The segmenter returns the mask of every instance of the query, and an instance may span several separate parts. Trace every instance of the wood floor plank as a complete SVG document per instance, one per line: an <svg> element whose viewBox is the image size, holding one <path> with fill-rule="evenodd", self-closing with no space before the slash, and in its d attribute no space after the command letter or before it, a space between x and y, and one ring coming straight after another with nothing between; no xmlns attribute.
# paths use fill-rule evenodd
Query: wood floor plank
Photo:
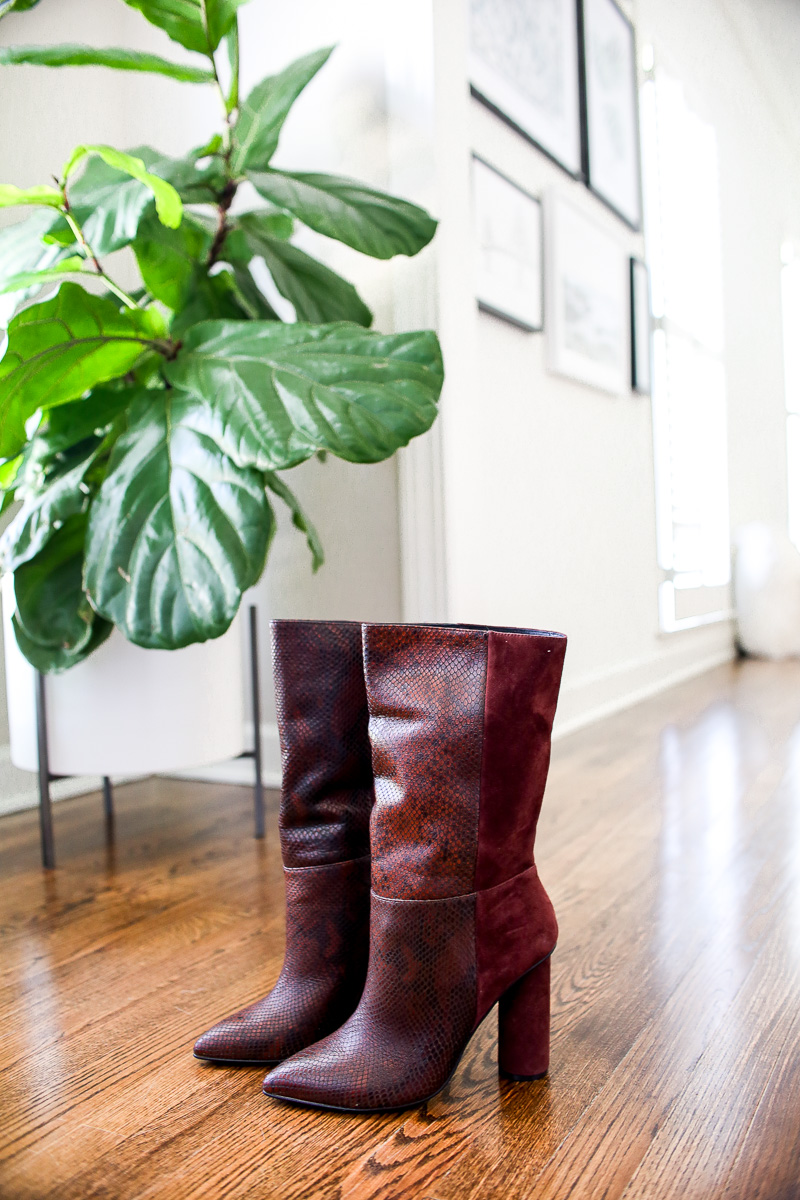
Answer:
<svg viewBox="0 0 800 1200"><path fill-rule="evenodd" d="M236 1200L277 1195L292 1200L494 1200L498 1197L645 1200L798 1200L800 1196L800 1008L800 664L745 663L722 668L557 743L536 847L541 873L556 902L562 932L554 964L553 1053L550 1077L531 1085L500 1081L496 1069L496 1017L491 1015L472 1040L451 1083L438 1099L406 1113L359 1117L292 1108L261 1096L259 1070L212 1069L191 1059L191 1042L210 1022L266 991L279 972L283 946L283 892L275 822L277 796L270 794L270 838L254 843L248 789L153 779L118 788L114 836L107 840L97 795L56 805L58 871L40 871L35 813L0 819L0 1197L4 1200Z"/></svg>

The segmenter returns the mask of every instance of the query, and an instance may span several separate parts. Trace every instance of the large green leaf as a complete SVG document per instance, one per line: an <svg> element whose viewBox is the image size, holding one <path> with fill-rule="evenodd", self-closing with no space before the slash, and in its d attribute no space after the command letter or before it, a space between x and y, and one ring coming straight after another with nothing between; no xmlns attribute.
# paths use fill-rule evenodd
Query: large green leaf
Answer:
<svg viewBox="0 0 800 1200"><path fill-rule="evenodd" d="M50 186L35 186L25 189L9 184L0 184L0 208L18 206L44 206L57 208L62 204L63 199L59 190Z"/></svg>
<svg viewBox="0 0 800 1200"><path fill-rule="evenodd" d="M349 321L368 327L372 324L372 313L360 298L354 286L333 271L288 242L273 237L264 229L257 213L242 215L238 224L246 235L252 253L263 259L280 293L293 304L298 321L313 323Z"/></svg>
<svg viewBox="0 0 800 1200"><path fill-rule="evenodd" d="M375 462L386 458L432 425L443 378L441 357L436 336L430 332L381 335L352 325L316 326L262 322L221 322L206 322L189 330L178 358L163 367L172 386L191 395L196 403L190 418L194 427L211 436L238 464L273 470L295 465L322 449L353 462Z"/></svg>
<svg viewBox="0 0 800 1200"><path fill-rule="evenodd" d="M21 508L0 538L0 570L13 571L36 555L68 518L88 510L90 492L83 480L95 457L96 450L93 446L76 460L51 472L42 480L42 485L24 497L25 488L18 488L17 498L25 497Z"/></svg>
<svg viewBox="0 0 800 1200"><path fill-rule="evenodd" d="M316 572L324 563L324 553L321 541L316 529L297 498L279 474L268 470L264 475L267 487L280 497L290 510L293 525L305 534L307 543L312 559L312 571Z"/></svg>
<svg viewBox="0 0 800 1200"><path fill-rule="evenodd" d="M22 46L0 47L0 64L5 65L29 64L50 67L87 66L101 66L116 69L160 74L180 81L202 83L214 82L214 74L207 68L175 63L156 55L119 48L99 48L76 44L63 44L51 46Z"/></svg>
<svg viewBox="0 0 800 1200"><path fill-rule="evenodd" d="M179 228L174 231L164 226L149 212L140 223L133 247L144 283L150 294L174 311L183 307L195 282L198 265L205 262L214 237L200 221L190 216L185 217Z"/></svg>
<svg viewBox="0 0 800 1200"><path fill-rule="evenodd" d="M173 186L158 175L148 172L142 159L130 154L102 144L77 146L65 168L63 174L64 182L87 158L96 157L100 159L110 168L127 175L139 182L153 195L159 220L165 225L174 229L180 225L182 216L182 202L178 193Z"/></svg>
<svg viewBox="0 0 800 1200"><path fill-rule="evenodd" d="M83 552L86 532L86 515L82 514L71 518L50 539L38 555L18 568L14 576L16 611L13 623L18 644L26 658L40 671L56 673L65 670L87 656L110 634L112 626L96 616L83 590L82 579Z"/></svg>
<svg viewBox="0 0 800 1200"><path fill-rule="evenodd" d="M353 180L332 175L248 170L248 176L260 194L279 207L288 210L309 227L375 258L387 259L399 254L411 256L419 252L433 238L437 223L425 210L409 202L367 187Z"/></svg>
<svg viewBox="0 0 800 1200"><path fill-rule="evenodd" d="M86 555L85 583L95 608L140 646L171 649L218 636L229 626L239 606L242 592L260 577L275 524L260 473L234 465L209 437L195 429L186 418L197 410L197 402L181 394L143 392L131 408L128 431L117 442L106 479L92 505Z"/></svg>
<svg viewBox="0 0 800 1200"><path fill-rule="evenodd" d="M221 40L234 24L238 8L248 0L124 0L128 5L138 10L153 24L164 30L168 36L188 49L208 54L217 48Z"/></svg>
<svg viewBox="0 0 800 1200"><path fill-rule="evenodd" d="M4 285L15 276L30 274L49 269L70 251L59 245L43 243L42 239L52 224L52 215L48 212L36 212L22 222L0 230L0 285ZM0 296L0 328L5 327L18 304L38 289L34 285L27 286Z"/></svg>
<svg viewBox="0 0 800 1200"><path fill-rule="evenodd" d="M32 443L41 444L41 457L43 461L60 456L91 439L100 440L104 438L112 424L130 402L134 392L129 387L100 386L78 400L46 410L43 414Z"/></svg>
<svg viewBox="0 0 800 1200"><path fill-rule="evenodd" d="M9 457L17 452L25 441L24 422L39 408L46 408L73 400L98 383L120 376L130 369L147 346L151 346L162 332L161 318L152 310L119 310L114 302L85 292L78 284L64 283L53 298L24 309L9 324L7 349L0 363L0 456Z"/></svg>
<svg viewBox="0 0 800 1200"><path fill-rule="evenodd" d="M18 12L30 10L38 4L40 0L0 0L0 18L12 12Z"/></svg>
<svg viewBox="0 0 800 1200"><path fill-rule="evenodd" d="M45 645L32 639L21 624L17 615L11 619L17 643L23 655L35 669L44 674L60 674L87 658L106 641L113 631L114 625L93 613L89 638L74 650L67 645ZM83 606L85 602L84 594L78 590L82 561L77 555L62 576L55 581L59 591L55 602L60 613L68 600L73 604L77 620L89 619L89 609ZM45 599L50 599L49 590L41 589L38 595L44 594ZM62 590L65 581L69 587L69 592Z"/></svg>
<svg viewBox="0 0 800 1200"><path fill-rule="evenodd" d="M328 59L334 47L329 47L299 58L277 75L266 78L254 87L242 104L234 135L233 172L238 174L248 169L259 169L267 166L277 148L281 130L290 109L297 97Z"/></svg>
<svg viewBox="0 0 800 1200"><path fill-rule="evenodd" d="M13 276L0 283L0 294L8 292L13 293L30 289L35 290L49 283L61 281L65 276L85 273L86 260L79 256L71 256L54 265L37 271L29 271Z"/></svg>

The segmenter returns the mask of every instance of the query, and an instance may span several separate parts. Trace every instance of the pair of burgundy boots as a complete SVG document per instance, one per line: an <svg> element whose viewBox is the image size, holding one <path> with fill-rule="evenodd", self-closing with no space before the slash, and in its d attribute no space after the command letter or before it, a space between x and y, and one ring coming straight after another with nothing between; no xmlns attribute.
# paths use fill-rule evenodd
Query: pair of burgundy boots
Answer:
<svg viewBox="0 0 800 1200"><path fill-rule="evenodd" d="M280 977L270 995L212 1027L195 1045L195 1056L223 1064L276 1064L262 1085L265 1094L298 1104L360 1112L403 1108L429 1099L447 1083L476 1027L499 1000L499 1067L512 1079L540 1078L549 1060L549 958L558 937L554 911L533 864L533 844L549 763L551 733L567 639L558 633L456 626L369 625L341 622L274 621L272 635L283 772L280 831L287 897L286 953Z"/></svg>

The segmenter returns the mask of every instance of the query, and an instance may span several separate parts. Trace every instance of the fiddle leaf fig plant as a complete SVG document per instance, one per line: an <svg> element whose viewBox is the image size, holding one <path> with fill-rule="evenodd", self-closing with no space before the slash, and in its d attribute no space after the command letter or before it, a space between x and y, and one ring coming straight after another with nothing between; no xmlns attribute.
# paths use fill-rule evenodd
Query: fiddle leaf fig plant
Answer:
<svg viewBox="0 0 800 1200"><path fill-rule="evenodd" d="M319 536L287 482L287 471L314 456L334 455L354 463L378 463L432 426L444 375L437 340L432 332L385 334L372 330L372 314L352 284L292 242L297 223L377 259L416 254L432 239L437 223L412 203L338 176L280 170L272 165L284 122L296 98L328 60L330 48L306 55L240 98L238 10L247 0L121 0L196 57L189 64L125 49L81 45L0 47L0 66L97 67L156 73L187 84L213 86L221 102L221 129L183 158L173 159L146 145L127 151L100 144L79 145L53 181L29 188L0 184L0 207L30 207L27 218L0 230L0 323L7 332L0 362L0 492L3 507L18 506L0 541L0 570L14 573L16 640L27 659L42 672L64 671L90 654L116 626L132 643L170 650L219 636L229 627L245 591L263 572L275 526L273 503L283 503L308 542L314 570L324 561ZM130 291L107 266L107 255L128 247L141 281ZM293 309L295 320L281 321L259 283L268 278ZM34 8L40 0L0 0L0 18ZM260 202L245 210L238 192L249 181Z"/></svg>

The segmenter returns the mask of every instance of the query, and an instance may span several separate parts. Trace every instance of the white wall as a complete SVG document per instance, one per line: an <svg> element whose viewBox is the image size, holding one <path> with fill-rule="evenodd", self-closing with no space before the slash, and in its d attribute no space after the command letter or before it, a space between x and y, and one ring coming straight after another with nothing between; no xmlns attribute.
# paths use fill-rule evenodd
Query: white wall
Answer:
<svg viewBox="0 0 800 1200"><path fill-rule="evenodd" d="M448 618L559 628L571 638L558 721L564 731L732 654L732 632L728 623L667 635L658 632L651 414L648 402L631 394L617 399L553 375L544 368L544 335L526 334L474 309L474 250L469 211L469 157L472 150L535 195L555 185L604 225L627 253L643 254L644 245L580 184L573 181L466 92L466 19L462 0L440 0L435 4L441 121L439 135L441 207L450 226L439 242L441 327L449 375L442 428ZM722 0L641 0L633 14L641 42L654 41L657 55L685 83L691 104L716 126L720 143L732 526L754 518L786 523L785 430L779 300L780 244L796 228L800 197L797 146L783 117L799 96L796 83L773 79L767 95L754 57L742 51L749 43ZM797 12L770 2L774 35L800 42ZM761 2L736 0L745 16L764 15Z"/></svg>

